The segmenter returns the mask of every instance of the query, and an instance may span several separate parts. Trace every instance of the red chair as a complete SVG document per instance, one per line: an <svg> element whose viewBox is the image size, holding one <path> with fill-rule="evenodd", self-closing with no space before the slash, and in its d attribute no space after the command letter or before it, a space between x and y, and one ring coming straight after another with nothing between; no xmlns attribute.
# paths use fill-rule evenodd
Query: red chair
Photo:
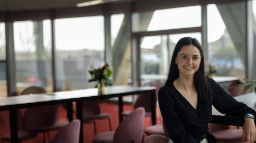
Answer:
<svg viewBox="0 0 256 143"><path fill-rule="evenodd" d="M140 94L134 104L133 108L135 109L139 107L143 107L145 110L145 116L147 117L151 117L151 113L152 105L151 107L152 103L151 96L148 94L142 94L141 96ZM132 112L130 111L125 111L121 114L124 116L126 116Z"/></svg>
<svg viewBox="0 0 256 143"><path fill-rule="evenodd" d="M30 139L36 137L37 133L33 132L31 132L24 130L24 111L25 113L26 109L19 109L17 112L18 131L18 139L21 143L22 140L25 140ZM32 86L34 87L29 87L25 89L21 92L21 95L32 94L38 94L47 92L45 90L45 89L38 87L36 87ZM1 143L4 143L2 142L6 141L10 142L11 138L11 137L9 133L2 135L1 138Z"/></svg>
<svg viewBox="0 0 256 143"><path fill-rule="evenodd" d="M80 120L75 119L75 120L72 121L64 127L58 132L50 143L78 143L79 141L80 128L81 124L80 125Z"/></svg>
<svg viewBox="0 0 256 143"><path fill-rule="evenodd" d="M93 122L94 129L94 133L97 134L96 120L98 120L107 119L108 120L109 128L110 132L112 130L111 123L111 118L112 118L110 114L106 113L102 113L100 109L100 106L98 101L93 100L91 101L84 101L83 104L83 119L84 123L88 123Z"/></svg>
<svg viewBox="0 0 256 143"><path fill-rule="evenodd" d="M117 131L99 133L99 134L96 135L93 140L93 143L141 143L142 141L144 129L145 110L141 107L139 107L129 114L119 125L116 130Z"/></svg>
<svg viewBox="0 0 256 143"><path fill-rule="evenodd" d="M156 134L153 135L151 135L146 138L144 142L145 143L173 143L171 140L170 142L168 137Z"/></svg>
<svg viewBox="0 0 256 143"><path fill-rule="evenodd" d="M26 131L38 133L43 133L44 137L44 142L50 141L50 136L49 132L52 131L57 130L67 125L68 124L68 120L66 119L62 119L58 118L58 112L61 105L46 105L48 106L44 106L29 108L25 111L23 125L24 130ZM37 92L35 91L40 91L40 93L44 93L46 92L44 88L33 86L25 89L22 93L23 94L29 94Z"/></svg>
<svg viewBox="0 0 256 143"><path fill-rule="evenodd" d="M60 119L57 116L58 110L60 106L61 105L47 105L49 106L34 107L25 109L24 114L19 120L18 118L18 129L19 127L18 136L19 140L29 139L36 136L37 133L43 133L44 137L44 141L45 143L47 139L47 137L50 142L50 138L49 131L57 130L67 125L69 121ZM35 86L32 86L25 89L21 92L21 95L36 94L46 93L46 90L43 88ZM5 135L7 136L2 137L2 141L6 141L4 140L10 141L10 135ZM18 110L18 115L23 114L21 110L19 112Z"/></svg>

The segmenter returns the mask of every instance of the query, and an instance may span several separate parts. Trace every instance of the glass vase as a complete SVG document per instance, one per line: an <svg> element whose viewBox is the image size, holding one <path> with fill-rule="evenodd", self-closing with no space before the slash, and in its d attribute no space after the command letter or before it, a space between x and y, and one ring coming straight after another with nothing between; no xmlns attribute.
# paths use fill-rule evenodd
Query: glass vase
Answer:
<svg viewBox="0 0 256 143"><path fill-rule="evenodd" d="M99 95L103 95L105 90L105 85L103 80L101 80L100 82L99 80L98 87L98 93Z"/></svg>

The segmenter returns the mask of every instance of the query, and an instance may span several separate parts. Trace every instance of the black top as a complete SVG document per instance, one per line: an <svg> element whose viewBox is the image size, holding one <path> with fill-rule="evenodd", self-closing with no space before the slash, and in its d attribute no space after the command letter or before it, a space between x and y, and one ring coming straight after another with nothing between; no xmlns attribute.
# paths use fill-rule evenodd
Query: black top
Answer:
<svg viewBox="0 0 256 143"><path fill-rule="evenodd" d="M246 113L250 113L255 115L255 111L243 103L237 101L213 80L209 78L209 84L212 90L212 98L208 101L203 103L198 99L197 107L195 108L188 102L174 86L173 84L168 85L161 87L158 94L159 104L164 123L169 135L174 142L175 143L199 143L202 138L206 135L209 134L208 129L208 124L211 120L212 114L212 105L220 112L227 115L240 117L243 119Z"/></svg>

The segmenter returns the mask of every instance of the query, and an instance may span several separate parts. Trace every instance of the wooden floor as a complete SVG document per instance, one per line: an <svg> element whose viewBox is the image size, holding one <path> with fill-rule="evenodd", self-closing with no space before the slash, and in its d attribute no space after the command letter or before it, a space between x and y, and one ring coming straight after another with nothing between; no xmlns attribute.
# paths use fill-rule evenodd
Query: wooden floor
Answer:
<svg viewBox="0 0 256 143"><path fill-rule="evenodd" d="M102 102L100 105L102 112L106 112L111 114L112 116L112 129L116 129L118 125L118 106L116 102ZM3 111L1 112L0 113L0 136L9 132L8 112ZM94 134L93 129L93 125L91 124L85 124L83 125L84 129L84 143L92 143L92 141ZM100 132L108 131L108 121L106 120L98 120L100 121L96 121L97 127L97 131ZM38 134L36 138L31 139L23 141L22 143L43 143L43 136L42 134ZM124 110L132 110L133 108L132 104L126 103L124 106ZM64 109L61 109L59 116L61 118L65 120L66 114L66 113ZM157 110L157 123L161 123L161 117L158 107ZM151 124L151 120L150 118L146 118L145 121L145 127L150 126ZM57 132L58 131L54 131L50 133L52 139Z"/></svg>

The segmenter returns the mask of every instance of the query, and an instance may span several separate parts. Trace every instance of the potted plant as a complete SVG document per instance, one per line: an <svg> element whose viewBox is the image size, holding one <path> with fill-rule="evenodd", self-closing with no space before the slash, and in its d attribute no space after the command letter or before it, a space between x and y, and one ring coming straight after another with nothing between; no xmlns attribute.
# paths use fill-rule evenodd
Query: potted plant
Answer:
<svg viewBox="0 0 256 143"><path fill-rule="evenodd" d="M106 86L110 86L112 85L112 81L113 80L109 79L112 74L112 71L107 63L102 66L97 68L91 67L90 71L89 69L89 73L91 77L92 78L88 81L91 82L97 82L95 86L97 89L98 87L98 92L99 94L103 94L104 92L104 87Z"/></svg>
<svg viewBox="0 0 256 143"><path fill-rule="evenodd" d="M255 93L256 91L256 80L245 80L244 87L244 91L246 91L250 89L254 91Z"/></svg>

